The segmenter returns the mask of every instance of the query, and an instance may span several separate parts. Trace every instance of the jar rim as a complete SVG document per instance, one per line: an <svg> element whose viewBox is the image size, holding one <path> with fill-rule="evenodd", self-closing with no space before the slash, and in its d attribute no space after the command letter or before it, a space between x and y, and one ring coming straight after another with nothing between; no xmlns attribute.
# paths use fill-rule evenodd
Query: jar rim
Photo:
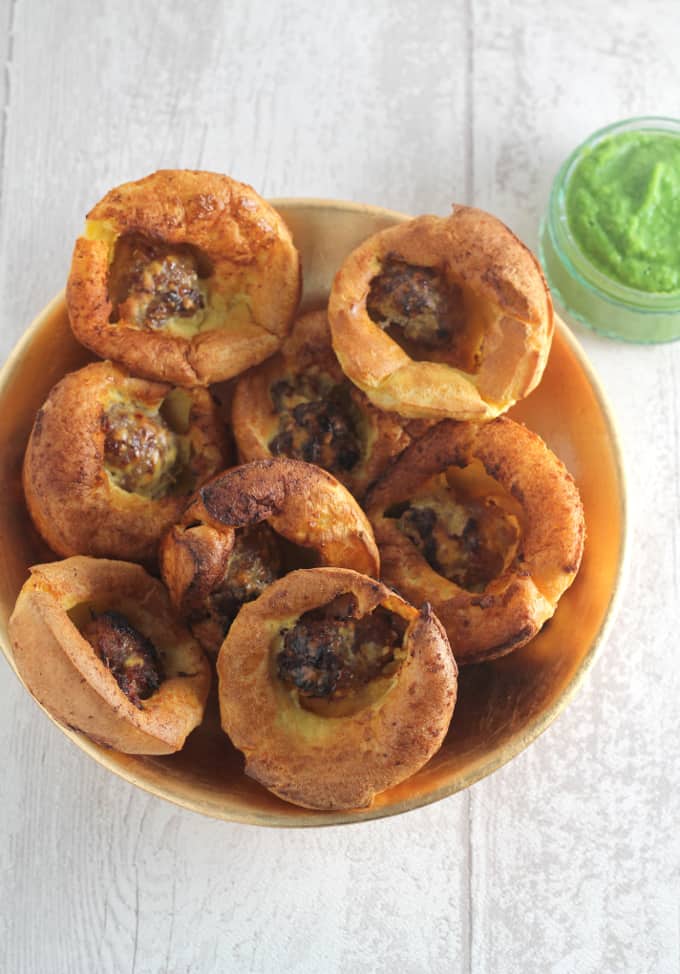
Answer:
<svg viewBox="0 0 680 974"><path fill-rule="evenodd" d="M614 122L593 132L575 148L562 164L553 182L549 199L546 224L555 250L570 275L583 287L612 305L633 308L641 314L650 315L680 311L680 291L668 293L645 291L620 283L597 268L585 254L573 235L566 213L566 190L573 172L583 153L613 135L629 131L648 131L680 137L680 119L663 116L638 116Z"/></svg>

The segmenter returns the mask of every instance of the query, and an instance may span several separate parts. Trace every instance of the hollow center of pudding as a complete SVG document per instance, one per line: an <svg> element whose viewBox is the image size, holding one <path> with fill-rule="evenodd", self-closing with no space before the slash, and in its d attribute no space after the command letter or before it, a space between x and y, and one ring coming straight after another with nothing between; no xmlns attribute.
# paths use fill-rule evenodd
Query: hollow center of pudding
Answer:
<svg viewBox="0 0 680 974"><path fill-rule="evenodd" d="M118 239L109 275L109 295L114 309L112 317L113 322L121 318L142 328L190 334L200 327L208 301L205 279L212 273L207 258L191 245L169 245L138 234L125 234Z"/></svg>
<svg viewBox="0 0 680 974"><path fill-rule="evenodd" d="M210 595L211 608L223 623L223 630L225 634L242 605L257 598L269 585L283 574L283 561L277 535L265 522L237 530L233 549L231 551L222 580Z"/></svg>
<svg viewBox="0 0 680 974"><path fill-rule="evenodd" d="M165 495L174 487L183 468L182 444L181 439L159 413L139 403L121 400L113 402L102 416L102 427L104 434L104 465L113 483L121 489L153 499L157 499Z"/></svg>
<svg viewBox="0 0 680 974"><path fill-rule="evenodd" d="M97 655L108 667L122 691L135 706L141 709L141 701L147 699L158 690L165 677L159 652L151 641L131 625L125 616L115 611L106 611L99 613L92 611L90 618L81 629L82 636L90 643Z"/></svg>
<svg viewBox="0 0 680 974"><path fill-rule="evenodd" d="M282 631L279 650L276 656L276 670L279 680L288 688L296 690L302 703L313 703L314 699L332 702L339 702L355 695L377 678L393 674L398 665L397 654L402 645L406 624L400 617L380 607L358 619L356 599L349 593L336 599L331 603L303 614L292 627Z"/></svg>
<svg viewBox="0 0 680 974"><path fill-rule="evenodd" d="M269 449L273 456L285 456L316 464L332 472L348 472L356 466L363 454L357 412L347 385L335 383L331 376L319 371L310 371L279 380L270 389L272 404L279 417L278 433L269 441Z"/></svg>
<svg viewBox="0 0 680 974"><path fill-rule="evenodd" d="M464 490L441 483L424 492L410 502L388 513L396 518L397 527L419 551L433 570L467 591L482 592L493 579L499 577L506 569L516 554L520 533L519 519L499 504L497 498L476 496Z"/></svg>
<svg viewBox="0 0 680 974"><path fill-rule="evenodd" d="M437 268L413 265L389 255L383 262L380 271L371 282L365 306L369 317L384 330L415 360L444 362L469 373L480 369L482 333L469 313L462 287L451 281Z"/></svg>
<svg viewBox="0 0 680 974"><path fill-rule="evenodd" d="M187 527L194 577L190 587L183 595L184 614L195 635L208 650L217 652L242 605L259 597L272 582L293 570L318 566L319 556L316 550L298 546L274 531L266 521L246 527L236 528L232 546L214 529L199 521Z"/></svg>

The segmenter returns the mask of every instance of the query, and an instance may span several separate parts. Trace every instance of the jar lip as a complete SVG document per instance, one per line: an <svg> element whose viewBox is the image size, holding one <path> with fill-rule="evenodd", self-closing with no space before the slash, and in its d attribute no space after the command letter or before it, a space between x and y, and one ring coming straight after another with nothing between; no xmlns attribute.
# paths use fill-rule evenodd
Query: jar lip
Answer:
<svg viewBox="0 0 680 974"><path fill-rule="evenodd" d="M680 137L680 119L662 116L639 116L618 121L595 131L577 146L562 164L553 182L548 205L547 226L555 250L567 270L583 287L614 305L633 307L642 314L652 314L680 311L680 292L665 293L645 291L622 284L601 271L593 265L574 238L566 214L566 190L573 171L585 150L589 150L610 136L627 131L646 131Z"/></svg>

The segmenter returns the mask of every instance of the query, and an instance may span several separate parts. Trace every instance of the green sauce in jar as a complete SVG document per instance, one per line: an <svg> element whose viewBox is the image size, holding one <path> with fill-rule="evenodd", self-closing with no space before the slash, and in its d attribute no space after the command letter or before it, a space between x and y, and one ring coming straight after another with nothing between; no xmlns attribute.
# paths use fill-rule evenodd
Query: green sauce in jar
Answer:
<svg viewBox="0 0 680 974"><path fill-rule="evenodd" d="M566 188L565 210L571 233L584 254L599 271L626 286L640 291L670 294L680 291L680 135L657 131L624 131L604 139L583 152L572 172Z"/></svg>
<svg viewBox="0 0 680 974"><path fill-rule="evenodd" d="M548 208L540 228L539 253L553 296L570 317L608 336L646 344L680 339L680 120L652 116L623 120L595 132L564 161L553 183Z"/></svg>

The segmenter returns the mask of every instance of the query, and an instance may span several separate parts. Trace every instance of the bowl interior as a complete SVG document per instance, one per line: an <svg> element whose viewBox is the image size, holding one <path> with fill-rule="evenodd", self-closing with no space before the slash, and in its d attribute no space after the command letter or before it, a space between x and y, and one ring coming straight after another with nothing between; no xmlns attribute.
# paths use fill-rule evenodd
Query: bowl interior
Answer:
<svg viewBox="0 0 680 974"><path fill-rule="evenodd" d="M199 812L220 818L257 824L292 826L334 824L384 816L420 806L461 789L501 766L534 739L562 709L592 661L611 615L623 557L625 526L624 486L619 452L613 424L597 382L574 339L559 321L543 383L510 414L540 434L570 469L582 493L588 534L582 566L575 582L562 599L554 617L528 646L499 660L462 669L458 701L449 735L437 756L413 778L379 796L368 810L326 813L305 810L279 800L243 774L243 761L220 730L216 696L213 692L204 724L190 736L182 753L167 757L132 757L101 748L76 732L60 727L81 748L106 767L144 789ZM13 666L6 624L30 565L55 558L33 529L23 501L20 472L23 453L36 412L54 383L64 374L86 363L92 357L73 340L62 294L40 314L13 353L0 376L0 516L0 643ZM302 256L304 279L303 309L324 306L333 276L346 254L370 234L405 218L399 214L370 206L322 201L274 200L290 227Z"/></svg>

